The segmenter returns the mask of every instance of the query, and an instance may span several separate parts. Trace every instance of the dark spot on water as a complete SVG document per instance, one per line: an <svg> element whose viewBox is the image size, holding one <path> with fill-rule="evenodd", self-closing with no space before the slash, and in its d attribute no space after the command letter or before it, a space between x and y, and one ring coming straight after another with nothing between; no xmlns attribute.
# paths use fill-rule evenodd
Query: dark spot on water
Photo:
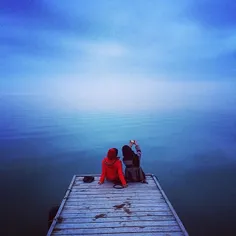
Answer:
<svg viewBox="0 0 236 236"><path fill-rule="evenodd" d="M145 226L139 226L139 228L145 228Z"/></svg>
<svg viewBox="0 0 236 236"><path fill-rule="evenodd" d="M99 214L94 217L95 219L102 218L106 218L107 216L107 214Z"/></svg>

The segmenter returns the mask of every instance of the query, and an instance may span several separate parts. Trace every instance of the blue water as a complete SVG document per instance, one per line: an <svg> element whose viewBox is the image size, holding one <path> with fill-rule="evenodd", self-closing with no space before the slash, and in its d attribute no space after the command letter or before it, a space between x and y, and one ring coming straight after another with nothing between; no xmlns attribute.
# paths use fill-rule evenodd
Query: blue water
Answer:
<svg viewBox="0 0 236 236"><path fill-rule="evenodd" d="M110 147L120 148L131 139L137 139L141 146L143 153L142 165L145 172L150 172L157 175L164 190L184 224L190 235L236 235L236 226L235 221L236 207L236 116L232 112L183 110L173 111L154 111L139 113L121 113L87 112L59 109L55 107L43 106L40 102L35 102L20 98L0 98L0 154L1 158L0 173L0 182L1 192L0 196L1 208L1 235L45 235L47 231L47 224L48 210L54 205L59 204L74 174L91 173L100 173L101 161Z"/></svg>

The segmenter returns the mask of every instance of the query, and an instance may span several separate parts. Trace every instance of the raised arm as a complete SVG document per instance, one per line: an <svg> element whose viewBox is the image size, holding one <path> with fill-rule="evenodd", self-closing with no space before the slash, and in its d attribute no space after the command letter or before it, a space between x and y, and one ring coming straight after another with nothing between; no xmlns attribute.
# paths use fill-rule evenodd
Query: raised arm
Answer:
<svg viewBox="0 0 236 236"><path fill-rule="evenodd" d="M137 154L140 160L141 158L142 153L140 147L135 139L134 142L131 142L131 140L129 146L132 148L133 145L135 145L135 147Z"/></svg>
<svg viewBox="0 0 236 236"><path fill-rule="evenodd" d="M138 144L135 144L135 148L138 156L139 156L139 158L140 160L142 155L140 147Z"/></svg>

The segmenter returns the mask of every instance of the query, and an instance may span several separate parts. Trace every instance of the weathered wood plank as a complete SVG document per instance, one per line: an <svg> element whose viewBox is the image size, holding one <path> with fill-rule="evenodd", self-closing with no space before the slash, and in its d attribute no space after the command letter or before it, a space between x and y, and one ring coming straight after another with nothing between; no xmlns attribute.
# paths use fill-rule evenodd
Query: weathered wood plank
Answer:
<svg viewBox="0 0 236 236"><path fill-rule="evenodd" d="M74 223L62 224L64 223L57 224L55 228L58 229L89 229L97 228L98 230L101 228L108 228L113 227L117 228L122 227L138 227L140 226L145 227L168 226L178 226L177 222L172 220L173 221L144 221L122 222L115 222L111 223L107 222L97 223L99 222L85 223L77 223L79 222Z"/></svg>
<svg viewBox="0 0 236 236"><path fill-rule="evenodd" d="M152 232L154 233L146 232L139 233L135 232L131 232L129 233L123 233L122 232L122 236L131 236L129 235L134 236L184 236L184 234L180 232ZM83 234L83 236L99 235L100 236L104 235L105 236L117 235L121 235L120 233L108 233L104 234ZM56 232L51 235L66 235L68 234L64 234L60 232ZM73 234L76 235L81 235L79 234Z"/></svg>
<svg viewBox="0 0 236 236"><path fill-rule="evenodd" d="M79 234L77 235L92 234L97 234L116 233L128 233L133 232L138 233L147 232L151 233L152 232L180 232L180 230L179 226L162 226L146 227L140 226L138 227L121 227L117 228L113 227L108 228L104 228L84 229L55 229L54 232L60 232L64 234L70 235L74 235Z"/></svg>
<svg viewBox="0 0 236 236"><path fill-rule="evenodd" d="M109 189L111 190L104 191L96 190L98 191L90 190L92 191L86 190L87 191L81 190L73 190L69 193L71 194L88 195L92 195L96 196L99 195L103 196L104 194L106 195L110 194L119 195L128 195L133 194L131 195L136 195L140 194L141 195L148 196L149 194L154 195L158 194L159 195L163 195L158 191L153 190L139 191L129 191L117 190Z"/></svg>
<svg viewBox="0 0 236 236"><path fill-rule="evenodd" d="M94 181L90 183L87 183L83 181L75 181L74 183L75 185L79 184L85 186L97 185L101 186L106 185L114 185L114 182L112 181L104 180L104 183L100 185L98 184L99 180L95 181L97 180ZM147 179L147 183L137 182L128 182L130 181L126 182L129 184L127 185L133 186L137 185L139 186L154 185L155 183L154 179L149 179L148 181Z"/></svg>
<svg viewBox="0 0 236 236"><path fill-rule="evenodd" d="M164 199L162 195L158 195L154 197L150 196L131 196L133 197L125 196L113 196L111 195L107 197L106 196L102 196L84 195L83 196L77 195L72 195L68 197L67 201L97 201L95 200L104 202L116 200L122 201L129 200L133 199L132 200L146 201L151 200L155 201L159 199Z"/></svg>
<svg viewBox="0 0 236 236"><path fill-rule="evenodd" d="M159 195L154 195L146 196L142 194L137 194L133 193L135 194L119 194L115 195L110 194L98 195L87 195L71 194L66 198L68 199L72 199L74 198L79 200L88 199L88 200L99 199L107 201L111 199L115 199L120 200L129 198L127 199L139 199L143 200L162 199L163 197L162 195L158 194Z"/></svg>
<svg viewBox="0 0 236 236"><path fill-rule="evenodd" d="M114 184L112 185L103 184L101 185L92 185L88 186L80 185L74 185L73 188L76 189L82 189L86 190L91 189L89 190L94 189L107 190L111 189L116 190L120 190L115 188L114 189ZM158 190L157 186L153 185L148 185L148 184L146 185L136 185L138 186L132 185L128 185L128 187L126 188L121 188L121 189L126 191L132 189L138 190L153 189Z"/></svg>
<svg viewBox="0 0 236 236"><path fill-rule="evenodd" d="M161 198L164 199L162 195L158 193L156 194L151 194L147 195L140 193L133 193L127 194L129 193L113 194L109 193L105 194L99 194L95 195L91 194L83 194L71 192L67 199L73 198L82 199L91 199L89 200L96 199L104 199L105 201L111 199L115 199L119 200L124 199L139 199L143 200L148 199L152 200L161 199Z"/></svg>
<svg viewBox="0 0 236 236"><path fill-rule="evenodd" d="M158 216L171 216L173 215L171 211L167 211L151 212L141 212L143 211L135 212L133 210L132 214L127 214L126 212L122 211L121 211L114 212L107 212L105 213L107 218L127 217L144 217L149 216L147 217ZM60 215L61 217L66 218L76 217L83 218L96 218L94 217L101 214L100 210L99 212L91 212L89 211L85 213L78 212L67 212L63 211Z"/></svg>
<svg viewBox="0 0 236 236"><path fill-rule="evenodd" d="M98 184L99 180L96 180L90 183L86 183L82 181L75 181L74 185L80 185L85 187L94 186L112 186L115 184L111 181L109 181L105 180L103 184L101 185ZM147 183L135 182L127 182L128 186L136 186L134 185L140 186L144 186L155 185L155 181L153 179L149 179L148 181L147 179Z"/></svg>
<svg viewBox="0 0 236 236"><path fill-rule="evenodd" d="M92 198L74 198L68 197L67 202L76 201L79 203L82 202L86 202L89 204L97 203L97 204L101 203L103 204L109 202L113 203L114 202L126 202L128 201L134 204L142 203L146 203L153 202L153 203L158 202L162 202L160 201L166 202L164 198L162 197L156 198L158 197L152 198L136 198L138 197L130 198L126 197L118 198L112 197L114 198L109 198L101 196L100 197Z"/></svg>
<svg viewBox="0 0 236 236"><path fill-rule="evenodd" d="M148 197L140 196L140 195L135 196L131 196L129 199L128 196L121 196L113 197L111 196L107 197L87 195L82 196L76 195L72 195L67 198L67 200L69 200L86 201L87 198L87 201L93 201L97 199L98 203L100 201L105 203L106 202L111 200L115 200L115 199L120 201L124 201L132 199L135 200L140 200L140 199L144 201L149 200L154 200L163 199L163 197L161 196L157 196L151 197L153 196Z"/></svg>
<svg viewBox="0 0 236 236"><path fill-rule="evenodd" d="M110 185L111 184L106 184L98 185L100 184L95 185L91 185L87 186L83 184L78 184L73 186L75 187L73 188L88 189L108 189L113 188L114 184ZM142 189L140 190L151 188L158 189L156 185L154 184L149 184L143 185L145 184L134 186L136 185L132 185L128 184L128 187L124 190L133 189Z"/></svg>
<svg viewBox="0 0 236 236"><path fill-rule="evenodd" d="M83 174L76 175L76 178L83 178L85 176L94 176L96 178L100 178L101 173L100 175L100 173L94 174L87 174L83 173ZM146 173L146 177L152 177L153 174L151 173Z"/></svg>
<svg viewBox="0 0 236 236"><path fill-rule="evenodd" d="M116 210L111 208L109 209L90 209L87 207L88 209L82 209L74 207L64 207L63 210L65 212L75 213L79 212L82 213L86 213L88 210L92 212L99 212L100 214L110 212L116 213L120 211L121 211L125 210L123 209ZM151 212L165 211L169 211L169 206L162 206L158 207L139 207L132 207L128 208L131 213L134 212L140 212L138 211L150 213Z"/></svg>
<svg viewBox="0 0 236 236"><path fill-rule="evenodd" d="M139 205L139 206L142 205L148 206L149 205L157 205L160 203L166 204L165 200L164 199L146 200L123 200L115 199L107 201L107 200L100 201L96 199L90 200L88 201L87 199L83 200L74 200L74 201L69 198L66 202L65 206L69 205L84 206L82 205L90 206L94 206L92 205L100 206L98 205L104 206L104 204L108 206L112 206L120 204L124 204Z"/></svg>
<svg viewBox="0 0 236 236"><path fill-rule="evenodd" d="M107 204L105 203L110 202L112 204L117 202L118 205L120 201L121 202L130 201L125 198L91 198L77 198L72 197L67 199L67 202L76 202L87 205L90 203L91 203L91 205L97 204L95 203L102 204ZM166 201L162 198L155 198L154 200L149 198L147 199L136 198L132 198L133 201L141 202L146 203L152 203L150 202L157 203L163 203Z"/></svg>
<svg viewBox="0 0 236 236"><path fill-rule="evenodd" d="M106 181L105 179L104 184L100 185L98 184L99 180L97 182L96 180L90 183L86 183L82 181L75 181L75 183L73 184L77 185L81 185L86 187L87 186L95 186L99 185L100 186L107 185L111 185L111 186L115 184L111 181ZM135 185L139 186L154 185L155 185L155 181L152 179L148 180L147 179L147 183L135 182L127 182L129 186L135 186Z"/></svg>
<svg viewBox="0 0 236 236"><path fill-rule="evenodd" d="M155 191L159 191L156 186L151 186L143 188L142 187L138 188L130 187L117 189L112 187L105 188L101 187L102 188L97 187L83 188L79 186L73 186L73 187L72 191L91 192L105 192L109 191L122 192L134 192L132 191L138 192Z"/></svg>
<svg viewBox="0 0 236 236"><path fill-rule="evenodd" d="M76 177L75 182L83 182L84 184L83 179L85 177ZM94 181L90 183L98 182L100 180L100 176L98 177L94 177ZM148 176L146 179L148 182L148 180L153 181L153 177ZM109 181L105 179L105 182L112 182L110 181ZM138 183L136 182L129 182L132 183Z"/></svg>
<svg viewBox="0 0 236 236"><path fill-rule="evenodd" d="M124 207L135 210L141 210L152 211L160 209L170 209L168 205L165 203L159 203L161 204L151 205L153 206L139 205L134 205L136 204L131 205L127 204L123 206L113 207L113 205L108 205L108 207L105 203L103 206L101 205L96 206L96 205L89 206L85 205L71 205L73 206L68 205L64 205L64 210L74 209L82 211L85 210L105 209L113 209L118 210L124 208Z"/></svg>
<svg viewBox="0 0 236 236"><path fill-rule="evenodd" d="M74 205L69 204L65 204L64 207L64 209L69 209L84 210L88 210L88 209L92 211L98 209L112 209L119 210L125 208L125 207L131 209L145 209L147 212L150 209L154 210L155 209L169 209L169 207L166 203L152 204L151 205L141 204L138 205L134 204L128 205L130 204L119 204L117 205L111 204L107 203L109 204L97 205L80 205L72 204Z"/></svg>
<svg viewBox="0 0 236 236"><path fill-rule="evenodd" d="M100 185L98 184L94 185L96 184L91 185L93 184L88 185L82 184L78 184L74 185L74 188L85 189L85 190L88 189L105 189L105 190L113 188L114 184L110 185L112 184L103 183L105 184ZM135 189L139 190L140 188L140 190L152 188L153 189L158 189L156 185L154 184L144 184L146 185L142 184L132 185L128 184L128 187L123 190L134 189Z"/></svg>
<svg viewBox="0 0 236 236"><path fill-rule="evenodd" d="M80 177L76 176L75 181L79 181L83 182L83 180L84 176L87 176L85 175L83 176L78 176ZM86 175L88 176L93 176L95 180L94 182L97 181L99 181L100 177L100 175L95 176L97 175ZM153 180L153 177L148 175L146 175L146 179L149 180Z"/></svg>
<svg viewBox="0 0 236 236"><path fill-rule="evenodd" d="M159 191L157 187L155 186L140 187L136 187L130 186L126 188L116 189L111 186L107 188L96 186L98 187L92 187L92 186L89 188L83 188L80 186L73 186L72 192L73 191L77 190L81 191L86 192L84 191L99 192L106 191L127 192L138 191L142 192L149 191Z"/></svg>
<svg viewBox="0 0 236 236"><path fill-rule="evenodd" d="M148 215L142 216L130 216L114 217L108 217L107 215L96 218L95 218L93 214L93 217L82 218L80 217L75 217L70 215L66 215L66 217L61 217L61 222L66 224L69 223L83 223L102 222L100 223L107 222L123 222L142 221L175 221L175 217L171 215L165 215L147 216Z"/></svg>
<svg viewBox="0 0 236 236"><path fill-rule="evenodd" d="M146 196L146 197L151 195L154 196L163 196L160 192L156 191L125 191L115 191L110 190L102 192L100 191L92 192L94 191L72 191L71 190L70 195L82 195L80 196L87 195L94 195L94 197L101 196L108 196L106 195L116 196L120 195L125 196L133 195L134 196L139 195Z"/></svg>
<svg viewBox="0 0 236 236"><path fill-rule="evenodd" d="M99 195L101 196L101 195L105 196L103 195L110 196L108 195L119 196L119 195L122 196L151 196L149 195L155 196L159 196L162 194L157 191L136 192L137 191L133 192L115 191L108 191L103 193L95 192L89 192L75 191L71 191L69 196L74 195L92 195L95 197Z"/></svg>
<svg viewBox="0 0 236 236"><path fill-rule="evenodd" d="M107 191L103 193L101 192L92 192L86 191L88 192L78 191L71 191L69 196L76 195L78 195L82 197L86 195L88 196L92 196L91 195L95 197L113 196L116 197L120 196L129 197L127 196L133 197L140 196L144 197L148 197L153 196L151 197L158 196L163 196L160 192L156 191L146 191L146 193L144 192L139 192L133 191L135 192L129 191L131 192L118 191L114 191L110 190L112 191Z"/></svg>
<svg viewBox="0 0 236 236"><path fill-rule="evenodd" d="M75 185L74 184L73 189L75 189L92 190L90 189L99 190L107 190L111 189L119 191L118 190L120 189L113 188L114 184L112 185L102 184L104 185L93 185L87 186L83 185L79 184L81 185ZM126 191L129 190L145 190L147 189L158 190L157 186L153 184L154 185L137 185L139 186L132 185L128 185L128 187L124 189L122 189Z"/></svg>
<svg viewBox="0 0 236 236"><path fill-rule="evenodd" d="M84 185L97 185L99 181L99 179L95 179L94 181L90 183L86 183L82 180L75 180L75 184L79 184L80 183ZM128 184L133 185L137 184L140 185L147 185L140 182L128 182ZM147 179L148 184L155 184L155 181L152 179ZM114 182L105 180L104 183L107 184L111 184Z"/></svg>
<svg viewBox="0 0 236 236"><path fill-rule="evenodd" d="M168 214L172 211L168 210L160 209L159 210L147 212L148 211L131 211L131 213L123 210L118 211L110 210L104 210L90 211L90 213L88 213L76 210L67 210L63 211L63 214L78 214L86 216L86 215L91 214L89 215L93 214L95 218L96 215L105 214L113 216L137 216L141 214L150 214L150 215L155 213L159 214L158 213L162 212L166 214Z"/></svg>

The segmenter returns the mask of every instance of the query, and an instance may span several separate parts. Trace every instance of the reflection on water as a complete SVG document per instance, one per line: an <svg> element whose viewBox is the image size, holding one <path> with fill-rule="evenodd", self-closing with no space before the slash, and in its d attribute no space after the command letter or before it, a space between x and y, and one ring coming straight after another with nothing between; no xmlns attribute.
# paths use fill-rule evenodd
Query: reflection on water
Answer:
<svg viewBox="0 0 236 236"><path fill-rule="evenodd" d="M35 105L22 101L10 101L6 102L1 100L0 135L0 152L1 156L0 175L0 184L1 190L0 201L4 203L1 209L1 217L0 221L5 235L45 235L47 230L47 215L50 207L60 202L73 175L84 173L100 173L101 161L109 147L118 147L121 151L121 146L131 138L139 140L143 153L142 165L145 171L156 174L173 205L191 235L236 235L236 227L233 222L236 211L236 192L235 188L236 180L236 144L236 118L231 114L223 113L175 112L147 112L140 114L116 114L89 112L84 113L76 111L65 112Z"/></svg>

